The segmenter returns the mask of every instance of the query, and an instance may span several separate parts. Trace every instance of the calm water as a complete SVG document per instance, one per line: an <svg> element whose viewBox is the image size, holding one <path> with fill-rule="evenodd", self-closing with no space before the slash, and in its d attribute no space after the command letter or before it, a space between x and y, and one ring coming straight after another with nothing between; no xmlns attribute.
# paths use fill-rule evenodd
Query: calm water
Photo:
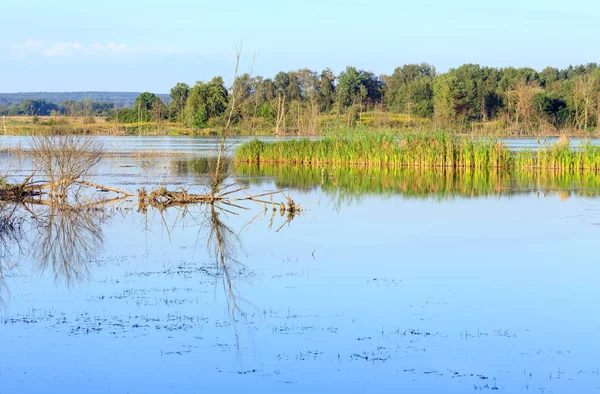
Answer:
<svg viewBox="0 0 600 394"><path fill-rule="evenodd" d="M193 155L205 155L215 150L216 137L184 136L175 137L171 136L102 136L100 137L90 137L101 140L107 150L124 153L147 152L166 152L181 153ZM501 140L512 150L537 148L538 140L531 138L505 138ZM15 147L20 146L24 148L29 148L28 136L5 136L0 138L0 148ZM306 138L314 139L319 137L297 137L293 136L279 137L270 137L262 136L257 138L264 141L269 141ZM235 137L230 140L233 147L256 137ZM558 140L555 136L540 140L541 143L552 144ZM573 147L578 147L584 140L573 138L570 142ZM600 144L600 140L596 139L587 140L595 144Z"/></svg>
<svg viewBox="0 0 600 394"><path fill-rule="evenodd" d="M600 228L599 176L574 177L542 175L471 174L325 169L299 170L271 167L240 167L234 178L257 192L282 188L307 210L290 220L257 204L246 204L247 210L214 214L204 207L138 212L135 198L104 210L78 213L35 207L33 214L45 220L32 222L26 214L21 235L3 246L0 319L0 393L84 393L183 393L210 390L280 392L353 392L464 393L483 390L510 393L600 393L600 328L597 251ZM134 191L141 187L201 183L204 177L192 171L191 164L160 159L146 162L123 158L106 160L99 165L96 181ZM228 253L223 265L215 254L214 231L223 234ZM21 177L29 174L32 166L26 161L8 165ZM123 139L123 149L136 149L138 140Z"/></svg>

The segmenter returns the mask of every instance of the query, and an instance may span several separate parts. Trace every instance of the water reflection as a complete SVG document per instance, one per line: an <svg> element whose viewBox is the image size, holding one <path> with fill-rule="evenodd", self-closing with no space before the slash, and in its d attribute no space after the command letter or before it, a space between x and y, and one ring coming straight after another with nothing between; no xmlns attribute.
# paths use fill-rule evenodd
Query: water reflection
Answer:
<svg viewBox="0 0 600 394"><path fill-rule="evenodd" d="M31 259L33 270L43 274L50 271L57 282L63 282L68 286L89 277L89 260L102 250L103 242L103 226L116 212L113 208L99 206L54 204L47 201L43 204L34 204L28 203L3 205L3 214L0 220L0 300L3 294L9 294L5 279L17 271L25 260Z"/></svg>
<svg viewBox="0 0 600 394"><path fill-rule="evenodd" d="M175 206L160 210L148 207L146 216L135 213L136 200L130 201L127 216L117 221L119 212L107 206L108 220L99 222L106 253L99 253L85 266L95 279L66 295L51 282L39 284L27 277L7 280L14 288L2 333L4 350L14 356L5 364L2 382L9 392L17 392L26 375L25 388L78 391L70 374L58 374L47 366L48 359L60 359L63 365L82 370L86 386L105 391L116 386L132 392L146 391L147 373L157 368L164 372L153 384L155 391L198 391L207 385L233 391L255 386L264 391L358 391L370 384L369 390L387 392L394 378L406 392L526 391L525 385L541 392L588 392L598 385L595 354L599 323L589 311L594 309L596 267L589 263L598 229L578 218L597 202L574 198L562 205L554 198L536 202L536 198L468 200L461 183L470 182L477 196L507 194L503 187L517 187L519 181L501 174L471 174L471 178L415 174L415 179L432 188L455 188L445 193L457 199L449 205L366 197L373 194L415 198L434 198L424 186L414 185L419 194L403 194L402 177L390 176L389 181L372 171L355 180L343 171L316 171L317 182L283 184L274 174L263 180L238 172L238 181L267 183L278 182L278 186L319 191L315 195L337 195L343 187L350 199L365 198L361 206L348 207L343 216L334 214L327 206L316 206L311 213L318 220L294 220L289 232L275 236L275 232L287 218L278 211L262 211L259 205L246 203L252 210L229 213L210 205ZM352 184L367 179L382 190L353 193ZM55 223L54 230L23 227L30 242L44 232L70 228ZM53 214L48 206L31 209L40 216ZM567 193L583 193L572 188L585 182L571 179ZM540 185L549 190L564 184L559 179L554 186L541 178ZM327 378L314 387L314 370ZM528 180L523 182L533 191L544 190ZM145 178L130 188L149 185ZM192 377L205 370L201 383ZM47 264L46 273L53 274L52 264ZM547 379L550 373L563 379ZM125 176L111 182L126 182ZM144 249L144 227L148 230ZM237 345L241 358L233 354Z"/></svg>
<svg viewBox="0 0 600 394"><path fill-rule="evenodd" d="M16 263L13 258L15 254L20 255L22 250L21 246L24 235L23 228L23 218L15 213L15 207L10 204L0 202L0 305L4 304L4 295L9 293L6 284L6 276L15 269Z"/></svg>
<svg viewBox="0 0 600 394"><path fill-rule="evenodd" d="M232 270L235 264L239 272L244 267L241 262L236 259L236 253L242 246L241 241L237 233L232 230L222 219L223 213L219 211L214 205L210 205L210 222L209 234L207 244L208 249L216 263L222 274L222 286L224 291L227 296L227 303L234 329L236 347L239 352L239 337L236 323L237 317L244 315L241 305L243 301L238 289L233 280L233 274Z"/></svg>
<svg viewBox="0 0 600 394"><path fill-rule="evenodd" d="M35 221L34 225L37 231L31 243L31 250L41 272L51 271L57 281L62 280L68 285L75 281L80 281L89 277L89 260L102 249L103 241L102 225L114 214L114 210L97 207L76 207L56 204L58 205L43 206L35 211Z"/></svg>
<svg viewBox="0 0 600 394"><path fill-rule="evenodd" d="M456 198L471 198L495 196L510 196L529 193L538 193L542 195L557 195L564 199L572 195L584 197L597 197L600 193L600 173L572 173L543 171L515 172L491 170L487 171L459 171L447 169L385 168L347 167L343 168L264 165L239 165L235 168L241 183L261 184L266 177L274 178L277 188L309 191L314 190L322 190L326 193L335 197L338 203L354 202L371 195L397 196L408 199L423 199L444 200Z"/></svg>
<svg viewBox="0 0 600 394"><path fill-rule="evenodd" d="M183 232L197 231L195 244L190 256L192 260L197 251L209 257L209 262L187 262L184 268L173 271L178 275L195 275L199 278L214 280L214 286L222 288L235 341L235 346L239 350L238 322L242 322L250 328L245 308L254 306L240 294L239 285L240 281L248 278L251 271L236 257L243 248L240 233L249 228L257 216L270 214L268 209L261 210L256 216L238 229L234 229L227 219L250 208L242 206L238 213L231 206L223 207L218 203L181 205L169 207L146 206L136 211L134 200L118 206L111 199L90 203L74 205L55 203L49 200L37 204L27 203L4 205L0 231L0 302L4 296L10 294L6 279L22 268L19 263L30 263L31 269L41 275L51 274L57 284L69 287L91 278L93 273L90 265L101 253L104 243L104 231L111 220L116 216L134 215L143 222L141 231L154 232L161 227L168 235L169 243L173 243ZM285 224L289 225L297 213L273 209L269 226L273 227L275 217L281 217L282 225L276 224L278 232Z"/></svg>

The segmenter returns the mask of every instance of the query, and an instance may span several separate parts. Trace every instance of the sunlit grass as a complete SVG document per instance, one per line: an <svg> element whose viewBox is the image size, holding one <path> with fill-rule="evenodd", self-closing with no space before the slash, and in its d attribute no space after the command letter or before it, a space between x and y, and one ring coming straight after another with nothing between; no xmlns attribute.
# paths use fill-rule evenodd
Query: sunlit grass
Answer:
<svg viewBox="0 0 600 394"><path fill-rule="evenodd" d="M324 164L396 167L438 167L460 169L482 169L495 168L529 170L590 171L600 171L600 147L586 142L578 150L571 147L568 142L563 140L551 145L540 145L537 150L527 150L512 152L499 139L488 137L479 138L462 136L454 133L441 130L430 132L409 132L399 135L393 130L370 130L356 129L336 129L327 133L322 139L316 140L303 139L268 142L254 140L240 146L236 151L235 157L237 162L252 163L271 163L320 166Z"/></svg>
<svg viewBox="0 0 600 394"><path fill-rule="evenodd" d="M241 145L236 151L236 160L240 162L262 162L310 165L327 164L381 166L394 166L473 168L506 167L510 166L511 156L509 150L499 141L487 138L481 139L462 137L455 134L438 131L431 133L416 132L404 133L399 140L396 132L392 130L341 129L330 132L321 140L287 140L268 143L256 140Z"/></svg>

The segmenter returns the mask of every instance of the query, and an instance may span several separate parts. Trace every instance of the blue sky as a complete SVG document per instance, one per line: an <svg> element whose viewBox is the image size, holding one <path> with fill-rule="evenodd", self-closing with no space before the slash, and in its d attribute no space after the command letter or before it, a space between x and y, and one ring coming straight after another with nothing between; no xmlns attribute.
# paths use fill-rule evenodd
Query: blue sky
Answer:
<svg viewBox="0 0 600 394"><path fill-rule="evenodd" d="M330 66L336 73L351 65L381 73L390 73L399 65L415 62L430 62L441 72L468 62L492 66L527 66L539 69L549 65L558 67L600 61L599 43L600 39L600 2L589 0L556 1L552 0L506 0L502 2L481 0L427 1L358 0L254 1L233 0L191 1L182 0L158 1L107 0L90 2L70 0L2 1L0 7L0 92L98 90L167 92L178 81L190 83L220 75L230 82L232 78L236 43L243 39L242 71L248 71L256 52L254 74L273 76L276 72L307 67L319 71Z"/></svg>

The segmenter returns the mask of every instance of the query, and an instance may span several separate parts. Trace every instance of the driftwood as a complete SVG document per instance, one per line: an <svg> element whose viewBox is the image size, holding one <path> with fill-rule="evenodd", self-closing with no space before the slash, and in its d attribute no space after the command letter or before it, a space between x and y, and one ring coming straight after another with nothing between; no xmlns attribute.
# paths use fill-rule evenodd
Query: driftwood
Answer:
<svg viewBox="0 0 600 394"><path fill-rule="evenodd" d="M17 202L26 202L30 203L39 202L43 204L45 200L41 200L40 197L46 195L51 195L53 190L56 190L56 185L69 184L75 184L96 189L103 192L112 192L122 195L117 199L120 199L131 196L132 194L117 188L102 185L82 180L64 180L56 182L37 181L35 182L31 181L36 173L31 173L22 183L14 184L5 183L0 189L0 201Z"/></svg>
<svg viewBox="0 0 600 394"><path fill-rule="evenodd" d="M0 190L0 201L18 201L25 198L32 198L37 196L41 194L41 189L30 188L30 182L34 174L30 174L22 183L18 184L9 184L4 182Z"/></svg>
<svg viewBox="0 0 600 394"><path fill-rule="evenodd" d="M201 194L191 193L187 190L183 189L179 190L170 190L165 187L161 187L150 192L149 194L146 188L138 189L139 211L145 211L148 206L163 209L172 206L181 206L193 204L220 204L242 209L249 209L239 204L249 201L262 204L266 211L270 205L274 211L279 210L282 214L286 212L293 214L302 211L302 208L280 190L251 195L247 191L249 187L241 186L236 183L233 183L222 188L218 194L212 193ZM284 196L286 200L277 202L272 198L279 195ZM269 197L270 201L264 199Z"/></svg>

